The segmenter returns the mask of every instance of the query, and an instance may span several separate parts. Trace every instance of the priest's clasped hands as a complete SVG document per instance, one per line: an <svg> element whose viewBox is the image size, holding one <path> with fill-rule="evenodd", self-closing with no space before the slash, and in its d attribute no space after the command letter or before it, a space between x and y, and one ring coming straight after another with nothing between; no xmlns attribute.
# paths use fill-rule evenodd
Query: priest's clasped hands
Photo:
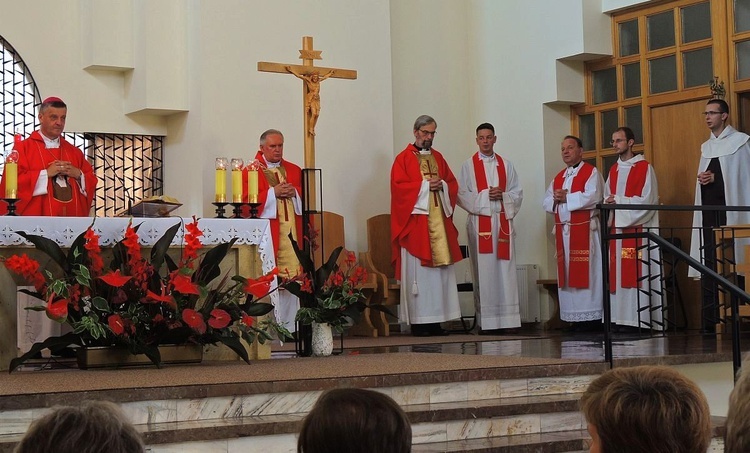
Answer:
<svg viewBox="0 0 750 453"><path fill-rule="evenodd" d="M75 178L80 178L82 173L81 170L73 166L70 161L54 160L47 168L47 173L48 177L54 177L58 175L69 176Z"/></svg>
<svg viewBox="0 0 750 453"><path fill-rule="evenodd" d="M713 183L715 179L714 173L710 171L706 171L698 173L697 177L699 184L704 185L711 183Z"/></svg>
<svg viewBox="0 0 750 453"><path fill-rule="evenodd" d="M286 182L282 182L274 186L274 191L276 198L290 198L295 197L296 193L295 187L291 184Z"/></svg>
<svg viewBox="0 0 750 453"><path fill-rule="evenodd" d="M428 180L429 181L430 191L440 191L444 188L443 187L442 179L438 178L439 177L435 177Z"/></svg>
<svg viewBox="0 0 750 453"><path fill-rule="evenodd" d="M502 200L503 192L501 188L499 187L489 187L488 190L489 200L494 201Z"/></svg>
<svg viewBox="0 0 750 453"><path fill-rule="evenodd" d="M556 189L553 193L553 199L555 202L555 204L566 203L567 199L568 190L566 189Z"/></svg>

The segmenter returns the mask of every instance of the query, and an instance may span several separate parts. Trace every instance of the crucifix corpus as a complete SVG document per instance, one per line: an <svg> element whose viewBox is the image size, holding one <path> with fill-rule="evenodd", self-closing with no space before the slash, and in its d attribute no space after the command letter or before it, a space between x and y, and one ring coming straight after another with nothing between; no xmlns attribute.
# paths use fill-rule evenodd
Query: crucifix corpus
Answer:
<svg viewBox="0 0 750 453"><path fill-rule="evenodd" d="M322 60L321 51L313 49L313 37L305 36L302 41L302 47L299 58L303 60L302 65L267 62L258 62L258 71L264 72L285 73L292 74L303 81L304 140L304 164L306 169L315 168L315 128L320 112L320 83L328 78L357 79L357 74L356 70L322 67L313 65L314 60Z"/></svg>

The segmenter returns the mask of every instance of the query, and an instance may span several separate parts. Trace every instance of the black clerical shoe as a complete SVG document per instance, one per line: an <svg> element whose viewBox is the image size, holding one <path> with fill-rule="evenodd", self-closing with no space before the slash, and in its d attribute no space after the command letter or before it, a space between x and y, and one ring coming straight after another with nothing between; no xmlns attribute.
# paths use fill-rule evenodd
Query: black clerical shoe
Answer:
<svg viewBox="0 0 750 453"><path fill-rule="evenodd" d="M480 328L478 332L479 335L488 336L498 335L502 335L502 333L503 329L482 329Z"/></svg>
<svg viewBox="0 0 750 453"><path fill-rule="evenodd" d="M450 335L450 331L443 329L440 323L432 323L431 325L430 323L428 330L431 336L446 336Z"/></svg>
<svg viewBox="0 0 750 453"><path fill-rule="evenodd" d="M431 336L431 333L428 325L420 324L412 324L411 327L411 335L417 337L426 337Z"/></svg>

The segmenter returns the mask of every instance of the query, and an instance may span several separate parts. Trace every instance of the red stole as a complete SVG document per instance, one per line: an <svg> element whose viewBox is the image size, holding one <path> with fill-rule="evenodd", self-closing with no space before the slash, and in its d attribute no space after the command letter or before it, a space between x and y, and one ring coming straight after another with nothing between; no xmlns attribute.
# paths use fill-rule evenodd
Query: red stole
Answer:
<svg viewBox="0 0 750 453"><path fill-rule="evenodd" d="M570 234L569 247L569 257L568 270L569 280L566 285L565 274L565 255L563 238L562 223L556 210L555 215L556 227L555 225L558 273L558 287L589 288L590 244L590 210L570 211L571 217L569 227ZM593 166L584 162L580 162L581 168L573 178L570 193L580 192L585 189L585 185L594 170ZM555 177L553 184L553 190L562 189L565 179L566 168Z"/></svg>
<svg viewBox="0 0 750 453"><path fill-rule="evenodd" d="M641 246L641 239L627 238L621 241L621 287L626 288L636 288L641 272L638 262L638 251ZM648 171L648 162L640 161L632 166L627 178L624 197L641 196L645 184ZM616 247L610 247L609 261L610 265L610 289L611 293L616 293L616 270L617 266ZM609 187L611 195L616 193L619 171L617 164L611 167L609 177ZM643 231L640 226L621 229L623 233L635 233ZM610 231L615 232L614 226Z"/></svg>
<svg viewBox="0 0 750 453"><path fill-rule="evenodd" d="M499 225L497 249L497 259L510 260L510 229L509 222L505 214L505 210L503 205L503 210L498 214ZM479 253L492 253L493 249L492 237L491 220L491 216L478 215L479 222L478 227L478 249ZM484 167L479 151L474 156L473 163L474 173L477 186L477 192L487 189L488 185ZM504 162L499 155L495 154L496 164L498 175L499 187L504 192L506 191L507 181L506 171Z"/></svg>

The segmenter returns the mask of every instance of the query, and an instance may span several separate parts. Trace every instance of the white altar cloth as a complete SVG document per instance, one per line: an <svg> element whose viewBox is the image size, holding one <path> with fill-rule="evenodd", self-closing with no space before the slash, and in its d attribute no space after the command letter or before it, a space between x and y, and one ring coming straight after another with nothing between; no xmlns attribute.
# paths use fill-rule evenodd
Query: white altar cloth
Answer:
<svg viewBox="0 0 750 453"><path fill-rule="evenodd" d="M100 245L104 247L113 245L124 237L124 233L131 218L113 218L67 217L4 216L0 218L0 246L15 246L32 245L14 231L23 231L30 234L40 235L53 240L62 247L69 247L77 236L91 225L96 234L100 236ZM204 232L200 240L203 245L215 245L229 241L233 238L237 238L236 245L256 245L264 274L276 267L269 221L265 219L227 219L203 218L198 221L199 228ZM133 226L140 225L138 231L139 241L142 246L151 246L162 236L167 229L178 223L183 224L171 244L178 245L183 242L184 224L193 221L179 217L164 217L162 218L132 218Z"/></svg>

